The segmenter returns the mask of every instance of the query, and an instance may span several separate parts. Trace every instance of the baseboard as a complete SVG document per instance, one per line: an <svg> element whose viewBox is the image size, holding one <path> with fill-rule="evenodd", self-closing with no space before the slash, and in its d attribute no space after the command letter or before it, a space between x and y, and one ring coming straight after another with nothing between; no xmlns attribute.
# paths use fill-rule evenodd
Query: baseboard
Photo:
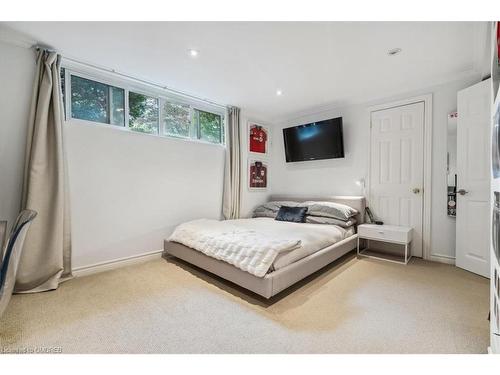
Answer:
<svg viewBox="0 0 500 375"><path fill-rule="evenodd" d="M86 266L78 267L72 270L73 277L80 277L98 273L131 265L141 263L155 259L160 258L163 250L157 250L155 251L149 252L127 257L117 259L108 261L101 262Z"/></svg>
<svg viewBox="0 0 500 375"><path fill-rule="evenodd" d="M448 264L455 265L455 257L447 256L448 255L435 254L431 254L430 258L429 260L437 262L444 263Z"/></svg>

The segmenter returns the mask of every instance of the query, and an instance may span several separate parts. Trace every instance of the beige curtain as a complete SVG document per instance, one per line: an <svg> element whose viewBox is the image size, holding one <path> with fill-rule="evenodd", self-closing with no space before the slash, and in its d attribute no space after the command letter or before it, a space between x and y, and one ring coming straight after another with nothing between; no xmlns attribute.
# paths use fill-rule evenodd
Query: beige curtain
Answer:
<svg viewBox="0 0 500 375"><path fill-rule="evenodd" d="M227 124L226 147L226 154L224 180L223 207L223 215L225 219L235 219L239 217L240 213L240 177L241 173L240 150L240 139L239 108L233 107L228 108Z"/></svg>
<svg viewBox="0 0 500 375"><path fill-rule="evenodd" d="M22 208L35 210L38 214L27 235L22 255L20 260L15 289L16 292L36 292L56 289L61 279L71 276L71 252L68 188L65 155L63 144L63 106L60 82L60 68L61 56L54 52L39 50L37 54L36 70L32 100L26 149L22 202Z"/></svg>

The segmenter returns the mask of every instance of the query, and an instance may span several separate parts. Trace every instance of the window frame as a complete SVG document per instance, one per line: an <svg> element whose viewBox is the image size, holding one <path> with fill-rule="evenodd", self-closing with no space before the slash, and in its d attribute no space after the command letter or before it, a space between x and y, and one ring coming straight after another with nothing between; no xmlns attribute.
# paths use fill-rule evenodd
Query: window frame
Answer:
<svg viewBox="0 0 500 375"><path fill-rule="evenodd" d="M193 142L217 146L226 147L226 109L221 106L216 106L209 103L204 103L202 99L197 100L181 96L166 89L157 88L144 84L139 84L131 79L113 77L112 74L104 71L89 71L86 69L77 69L63 62L62 67L64 69L65 85L65 92L63 93L65 102L65 114L64 119L67 124L76 123L98 126L145 136L152 136L166 138L173 140ZM124 126L112 124L111 119L112 114L110 108L111 103L108 103L108 119L109 123L104 123L75 118L72 117L71 76L75 76L111 86L124 90ZM193 115L196 110L215 114L221 116L221 138L220 143L211 142L200 139L201 134L199 120L195 125L195 131L191 134L192 122L190 127L190 137L181 137L165 134L162 118L163 112L163 103L168 102L178 104L189 105L191 122L193 121ZM129 92L145 95L157 99L158 103L158 133L145 133L132 130L129 126Z"/></svg>
<svg viewBox="0 0 500 375"><path fill-rule="evenodd" d="M160 99L160 125L163 136L172 138L176 139L193 140L197 140L199 139L192 136L193 131L192 126L192 122L189 130L189 136L187 137L171 135L165 133L162 118L163 120L164 105L166 102L179 105L189 105L189 116L192 121L194 109L194 108L191 104L174 99L164 97Z"/></svg>
<svg viewBox="0 0 500 375"><path fill-rule="evenodd" d="M219 124L221 129L220 134L219 143L212 142L208 141L204 141L201 137L202 137L202 132L200 120L200 112L201 112L218 115L218 114L208 111L197 108L193 108L193 110L196 114L197 122L196 131L197 135L197 139L200 141L206 142L214 144L221 144L223 143L225 138L224 135L225 125L223 121L224 121L224 117L219 115L220 116L220 120Z"/></svg>
<svg viewBox="0 0 500 375"><path fill-rule="evenodd" d="M129 89L131 90L126 90L126 100L125 98L126 103L125 108L126 106L127 120L127 127L129 131L136 133L147 134L152 135L156 135L156 136L160 135L161 120L161 116L160 111L161 101L159 97L143 91L134 89ZM130 130L129 122L130 118L129 113L129 96L130 92L141 95L156 99L158 106L158 113L157 118L158 128L156 133L147 133L135 131L131 129Z"/></svg>

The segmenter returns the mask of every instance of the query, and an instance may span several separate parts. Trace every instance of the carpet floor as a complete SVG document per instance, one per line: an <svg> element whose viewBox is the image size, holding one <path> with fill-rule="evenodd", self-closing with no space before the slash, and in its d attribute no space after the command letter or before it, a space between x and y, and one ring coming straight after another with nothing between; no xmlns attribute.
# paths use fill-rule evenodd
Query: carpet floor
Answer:
<svg viewBox="0 0 500 375"><path fill-rule="evenodd" d="M452 266L414 259L406 266L348 255L269 301L264 300L233 285L179 261L160 259L141 264L67 281L56 291L27 295L15 295L0 322L0 352L52 351L66 353L486 353L489 342L488 308L489 304L488 280Z"/></svg>

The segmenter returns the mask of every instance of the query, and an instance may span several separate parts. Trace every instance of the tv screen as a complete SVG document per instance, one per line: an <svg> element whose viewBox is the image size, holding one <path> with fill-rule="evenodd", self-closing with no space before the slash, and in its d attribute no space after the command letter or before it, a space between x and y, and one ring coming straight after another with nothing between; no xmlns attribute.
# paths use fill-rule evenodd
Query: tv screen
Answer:
<svg viewBox="0 0 500 375"><path fill-rule="evenodd" d="M344 157L342 117L331 119L292 127L283 129L284 142L285 146L286 162L292 162L323 159L340 158Z"/></svg>

